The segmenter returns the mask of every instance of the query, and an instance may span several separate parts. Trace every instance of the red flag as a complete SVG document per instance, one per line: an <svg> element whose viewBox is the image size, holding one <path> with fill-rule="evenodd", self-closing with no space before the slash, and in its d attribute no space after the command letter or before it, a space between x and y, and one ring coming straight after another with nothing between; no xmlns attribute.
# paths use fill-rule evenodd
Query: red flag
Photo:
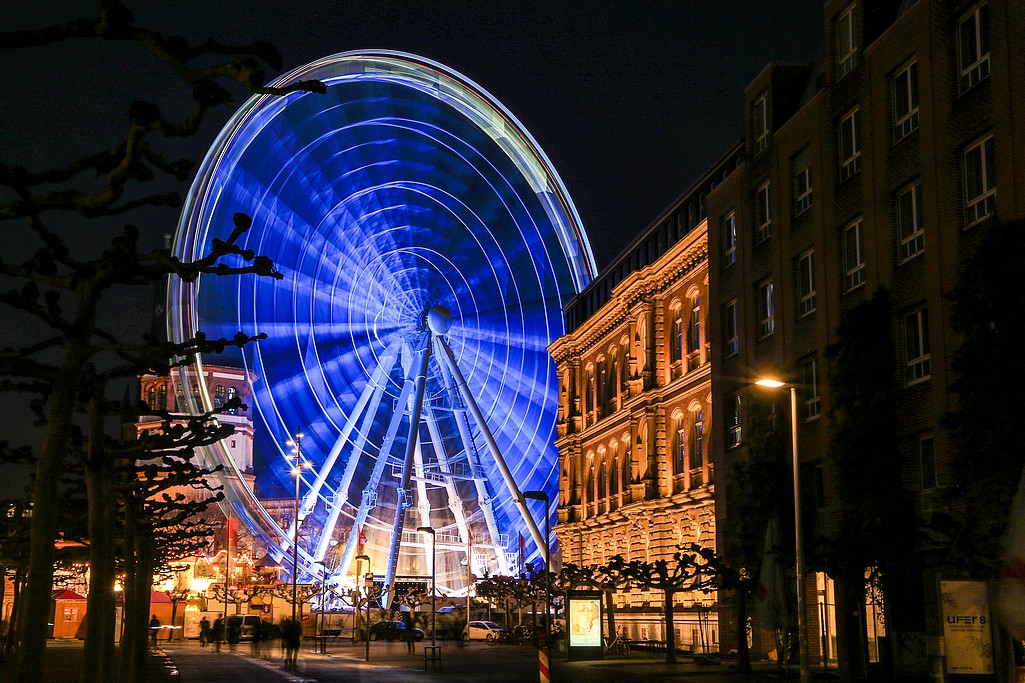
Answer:
<svg viewBox="0 0 1025 683"><path fill-rule="evenodd" d="M364 555L364 546L367 540L365 535L363 532L362 525L357 527L357 554Z"/></svg>
<svg viewBox="0 0 1025 683"><path fill-rule="evenodd" d="M519 559L520 571L522 574L525 570L525 541L524 537L521 532L519 535Z"/></svg>

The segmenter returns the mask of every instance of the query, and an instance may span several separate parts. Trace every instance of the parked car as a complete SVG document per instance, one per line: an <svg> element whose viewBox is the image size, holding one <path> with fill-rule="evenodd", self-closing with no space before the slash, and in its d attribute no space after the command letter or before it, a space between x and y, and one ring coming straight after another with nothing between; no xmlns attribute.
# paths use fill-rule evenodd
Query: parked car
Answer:
<svg viewBox="0 0 1025 683"><path fill-rule="evenodd" d="M226 628L238 627L241 640L252 640L255 629L260 625L261 617L254 615L228 615Z"/></svg>
<svg viewBox="0 0 1025 683"><path fill-rule="evenodd" d="M406 636L405 631L406 627L404 623L400 621L381 621L370 626L370 640L374 641L379 640L385 640L389 641L400 640L404 640ZM423 640L424 636L424 632L421 628L414 627L414 636L417 641Z"/></svg>
<svg viewBox="0 0 1025 683"><path fill-rule="evenodd" d="M463 639L468 641L471 640L484 640L491 641L499 638L503 630L499 625L491 621L471 621L463 630Z"/></svg>

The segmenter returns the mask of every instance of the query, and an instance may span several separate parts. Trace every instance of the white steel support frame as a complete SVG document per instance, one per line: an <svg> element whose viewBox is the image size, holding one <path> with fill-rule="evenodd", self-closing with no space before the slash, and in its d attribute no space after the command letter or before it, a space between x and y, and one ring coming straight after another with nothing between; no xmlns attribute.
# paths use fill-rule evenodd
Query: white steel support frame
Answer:
<svg viewBox="0 0 1025 683"><path fill-rule="evenodd" d="M443 487L459 534L466 547L468 573L474 564L471 549L474 545L470 528L456 484L457 479L471 479L476 489L478 501L487 530L494 542L495 557L503 575L511 571L507 549L498 545L501 535L467 416L471 415L512 499L538 548L545 548L546 544L498 447L444 337L445 330L429 325L418 338L393 342L386 350L304 498L301 507L304 516L313 511L331 471L344 451L357 424L359 428L341 480L327 501L327 520L315 551L306 558L321 562L329 548L342 509L346 504L359 461L366 452L369 429L381 407L390 374L400 356L405 380L391 416L370 477L366 485L340 560L330 578L344 578L357 552L361 528L377 504L377 492L386 466L391 462L391 451L403 419L408 414L409 422L385 574L385 606L389 605L394 592L393 585L402 540L410 481L417 483L418 518L423 526L432 526L428 483ZM432 355L437 362L443 382L453 404L451 409L469 471L469 478L452 472L450 455L445 451L435 407L424 405L428 366ZM425 471L419 439L421 417L425 423L438 463L439 477L429 477Z"/></svg>

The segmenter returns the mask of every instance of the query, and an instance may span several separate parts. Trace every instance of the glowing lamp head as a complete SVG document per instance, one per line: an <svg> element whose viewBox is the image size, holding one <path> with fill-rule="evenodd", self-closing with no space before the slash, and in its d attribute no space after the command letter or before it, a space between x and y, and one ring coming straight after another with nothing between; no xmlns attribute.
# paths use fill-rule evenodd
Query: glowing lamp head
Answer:
<svg viewBox="0 0 1025 683"><path fill-rule="evenodd" d="M755 381L754 383L759 386L770 388L779 388L787 385L786 383L772 378L762 378Z"/></svg>

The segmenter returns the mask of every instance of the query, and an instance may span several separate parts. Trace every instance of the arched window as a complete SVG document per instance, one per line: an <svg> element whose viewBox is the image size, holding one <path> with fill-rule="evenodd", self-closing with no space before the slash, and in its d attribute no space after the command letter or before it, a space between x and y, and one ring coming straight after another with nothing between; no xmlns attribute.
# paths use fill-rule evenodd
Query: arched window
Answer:
<svg viewBox="0 0 1025 683"><path fill-rule="evenodd" d="M609 388L608 363L605 357L600 357L598 361L597 372L597 403L600 407L602 416L609 414L609 397L610 393Z"/></svg>
<svg viewBox="0 0 1025 683"><path fill-rule="evenodd" d="M149 408L153 409L157 408L156 401L156 390L155 385L150 384L148 388L147 393L147 397L146 401Z"/></svg>
<svg viewBox="0 0 1025 683"><path fill-rule="evenodd" d="M589 504L596 500L595 487L595 476L593 456L588 458L588 466L586 486L586 502Z"/></svg>
<svg viewBox="0 0 1025 683"><path fill-rule="evenodd" d="M686 436L684 415L682 411L675 411L673 416L675 431L675 436L673 442L673 460L672 465L674 474L679 474L684 472L686 463Z"/></svg>
<svg viewBox="0 0 1025 683"><path fill-rule="evenodd" d="M157 404L155 407L161 410L167 410L167 387L166 383L162 383L158 386L157 393Z"/></svg>
<svg viewBox="0 0 1025 683"><path fill-rule="evenodd" d="M615 496L619 494L620 485L622 473L621 470L621 465L618 452L614 447L613 451L612 462L612 471L610 481L610 496Z"/></svg>
<svg viewBox="0 0 1025 683"><path fill-rule="evenodd" d="M595 370L593 365L588 365L586 369L586 386L585 411L588 417L593 420L595 405Z"/></svg>
<svg viewBox="0 0 1025 683"><path fill-rule="evenodd" d="M606 460L602 457L599 467L597 487L597 499L600 500L606 498L608 489L607 484L607 475Z"/></svg>
<svg viewBox="0 0 1025 683"><path fill-rule="evenodd" d="M704 466L703 420L703 409L699 406L691 410L692 420L690 458L690 468L695 470Z"/></svg>
<svg viewBox="0 0 1025 683"><path fill-rule="evenodd" d="M216 385L215 389L214 406L215 408L219 408L224 405L225 401L225 389L223 385Z"/></svg>
<svg viewBox="0 0 1025 683"><path fill-rule="evenodd" d="M175 389L176 409L179 412L185 412L187 409L183 389L181 385L177 385Z"/></svg>
<svg viewBox="0 0 1025 683"><path fill-rule="evenodd" d="M687 335L687 350L688 354L699 352L701 344L701 302L700 294L694 293L690 298L690 311Z"/></svg>
<svg viewBox="0 0 1025 683"><path fill-rule="evenodd" d="M227 394L228 402L236 398L238 394L237 387L231 386L228 389ZM236 414L238 409L233 408L229 410L229 414Z"/></svg>
<svg viewBox="0 0 1025 683"><path fill-rule="evenodd" d="M683 306L679 301L675 301L670 311L672 320L671 329L671 334L669 342L670 350L670 362L675 363L681 361L685 356L684 315Z"/></svg>

